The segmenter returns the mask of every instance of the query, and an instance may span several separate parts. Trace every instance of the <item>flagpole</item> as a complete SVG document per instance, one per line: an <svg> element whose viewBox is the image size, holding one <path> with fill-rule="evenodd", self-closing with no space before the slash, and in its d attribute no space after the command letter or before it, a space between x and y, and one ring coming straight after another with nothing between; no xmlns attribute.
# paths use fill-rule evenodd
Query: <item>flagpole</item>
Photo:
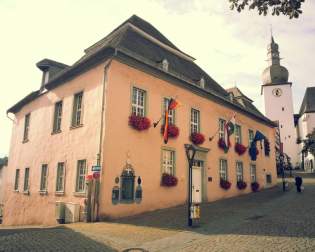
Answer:
<svg viewBox="0 0 315 252"><path fill-rule="evenodd" d="M209 137L209 141L212 141L215 136L217 135L220 130L220 129L219 127L212 137ZM226 123L226 124L230 122L232 119L232 118L236 116L236 113L234 113L231 117Z"/></svg>

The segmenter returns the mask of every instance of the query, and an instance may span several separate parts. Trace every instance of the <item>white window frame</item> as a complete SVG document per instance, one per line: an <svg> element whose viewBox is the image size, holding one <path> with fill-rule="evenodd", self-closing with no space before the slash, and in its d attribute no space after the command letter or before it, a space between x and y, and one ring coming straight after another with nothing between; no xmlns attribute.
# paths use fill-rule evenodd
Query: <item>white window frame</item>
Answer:
<svg viewBox="0 0 315 252"><path fill-rule="evenodd" d="M257 181L257 172L256 165L254 164L250 164L250 175L251 181L252 183Z"/></svg>
<svg viewBox="0 0 315 252"><path fill-rule="evenodd" d="M248 131L249 147L250 146L254 138L254 131L250 129Z"/></svg>
<svg viewBox="0 0 315 252"><path fill-rule="evenodd" d="M24 192L28 192L30 187L30 169L28 166L26 169L25 167L24 174L24 181L23 190Z"/></svg>
<svg viewBox="0 0 315 252"><path fill-rule="evenodd" d="M75 94L73 100L73 107L72 122L72 126L75 127L80 126L82 125L83 117L82 118L83 112L83 91L82 91Z"/></svg>
<svg viewBox="0 0 315 252"><path fill-rule="evenodd" d="M244 181L244 177L243 172L244 168L243 167L243 162L239 161L236 161L236 180L237 182L242 181Z"/></svg>
<svg viewBox="0 0 315 252"><path fill-rule="evenodd" d="M175 175L175 151L173 150L166 149L162 149L162 174L165 173L171 175Z"/></svg>
<svg viewBox="0 0 315 252"><path fill-rule="evenodd" d="M24 124L24 128L23 141L28 141L29 139L29 134L30 122L30 118L31 114L29 113L25 115Z"/></svg>
<svg viewBox="0 0 315 252"><path fill-rule="evenodd" d="M226 159L220 159L219 162L219 173L220 179L226 180L227 182L228 178L228 164Z"/></svg>
<svg viewBox="0 0 315 252"><path fill-rule="evenodd" d="M77 163L77 169L76 182L76 186L75 191L79 193L84 193L85 191L85 178L87 171L87 163L85 159L81 160L78 160ZM83 173L82 171L83 168Z"/></svg>
<svg viewBox="0 0 315 252"><path fill-rule="evenodd" d="M54 111L53 126L53 133L56 133L61 131L62 115L63 105L63 101L60 101L55 103Z"/></svg>
<svg viewBox="0 0 315 252"><path fill-rule="evenodd" d="M191 128L190 126L191 133L199 133L200 131L200 111L196 109L192 108L191 109L191 122L190 124Z"/></svg>
<svg viewBox="0 0 315 252"><path fill-rule="evenodd" d="M226 121L226 120L220 118L219 121L219 139L224 139L225 133L224 129Z"/></svg>
<svg viewBox="0 0 315 252"><path fill-rule="evenodd" d="M167 98L166 96L163 100L163 121L165 124L165 112L169 105L169 103L171 99L172 98ZM169 124L175 125L175 111L174 109L169 111L168 116Z"/></svg>
<svg viewBox="0 0 315 252"><path fill-rule="evenodd" d="M132 114L143 117L146 115L146 91L142 89L136 87L132 87Z"/></svg>
<svg viewBox="0 0 315 252"><path fill-rule="evenodd" d="M63 162L58 162L57 166L56 177L56 192L63 193L65 189L65 163ZM61 169L62 166L62 173L60 174L59 170Z"/></svg>
<svg viewBox="0 0 315 252"><path fill-rule="evenodd" d="M41 167L41 171L40 186L40 191L47 191L48 179L48 166L47 164L43 164Z"/></svg>
<svg viewBox="0 0 315 252"><path fill-rule="evenodd" d="M237 124L235 126L235 143L237 143L241 144L242 142L241 126Z"/></svg>

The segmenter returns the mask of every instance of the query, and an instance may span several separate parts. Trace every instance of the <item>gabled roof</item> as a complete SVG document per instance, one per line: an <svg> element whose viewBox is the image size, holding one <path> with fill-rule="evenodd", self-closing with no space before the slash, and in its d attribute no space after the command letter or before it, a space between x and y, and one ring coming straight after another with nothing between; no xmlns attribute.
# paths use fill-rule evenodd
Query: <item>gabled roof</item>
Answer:
<svg viewBox="0 0 315 252"><path fill-rule="evenodd" d="M315 86L313 87L309 87L307 88L301 105L299 114L302 115L304 113L310 113L315 112Z"/></svg>
<svg viewBox="0 0 315 252"><path fill-rule="evenodd" d="M50 90L64 84L69 80L81 73L107 59L113 58L121 60L131 59L139 65L145 66L158 72L159 76L167 76L180 81L182 87L188 87L192 91L205 96L214 98L221 103L242 111L266 123L267 125L274 126L272 122L258 111L255 106L251 104L251 100L240 92L246 99L246 106L241 106L238 102L230 101L228 92L224 89L194 62L194 58L182 52L149 23L134 15L117 28L107 36L90 47L85 50L85 55L71 66L64 69L54 76L45 86L46 90ZM34 99L41 94L35 91L7 111L15 113L27 103ZM169 66L167 71L163 70L161 63L165 58L168 62ZM204 88L200 87L200 81L203 78L205 82Z"/></svg>

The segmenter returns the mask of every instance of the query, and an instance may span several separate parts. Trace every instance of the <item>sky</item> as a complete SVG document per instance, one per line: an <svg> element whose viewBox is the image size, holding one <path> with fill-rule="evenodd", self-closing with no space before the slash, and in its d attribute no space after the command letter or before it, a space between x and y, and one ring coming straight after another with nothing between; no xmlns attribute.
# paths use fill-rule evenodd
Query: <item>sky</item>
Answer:
<svg viewBox="0 0 315 252"><path fill-rule="evenodd" d="M162 33L181 50L196 58L195 62L205 70L209 75L225 88L236 86L241 89L243 93L251 98L256 106L263 112L262 96L260 95L261 73L267 66L267 46L270 42L271 26L275 40L279 45L280 55L283 59L280 63L289 70L289 81L293 83L292 87L295 112L298 112L306 87L315 85L314 73L315 67L313 60L315 49L315 1L306 1L303 7L303 13L299 19L291 20L287 17L259 16L256 11L246 11L239 13L230 10L228 0L128 0L121 1L109 0L58 0L52 1L40 0L0 0L0 49L1 53L0 66L0 84L1 88L0 111L0 157L9 154L12 123L7 117L6 113L7 109L31 92L39 89L41 80L41 71L36 67L36 63L42 59L47 58L71 65L83 55L83 50L104 37L131 16L135 14L148 21Z"/></svg>

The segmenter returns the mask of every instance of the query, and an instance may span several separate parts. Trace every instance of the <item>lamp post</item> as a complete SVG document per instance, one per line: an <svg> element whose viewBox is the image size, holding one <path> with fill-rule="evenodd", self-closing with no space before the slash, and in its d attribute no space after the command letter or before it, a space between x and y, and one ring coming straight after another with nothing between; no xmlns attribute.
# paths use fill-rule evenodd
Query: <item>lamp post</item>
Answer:
<svg viewBox="0 0 315 252"><path fill-rule="evenodd" d="M185 144L186 155L188 162L189 166L189 170L188 189L188 226L192 226L191 210L192 202L192 169L194 158L196 152L196 148L191 144Z"/></svg>

